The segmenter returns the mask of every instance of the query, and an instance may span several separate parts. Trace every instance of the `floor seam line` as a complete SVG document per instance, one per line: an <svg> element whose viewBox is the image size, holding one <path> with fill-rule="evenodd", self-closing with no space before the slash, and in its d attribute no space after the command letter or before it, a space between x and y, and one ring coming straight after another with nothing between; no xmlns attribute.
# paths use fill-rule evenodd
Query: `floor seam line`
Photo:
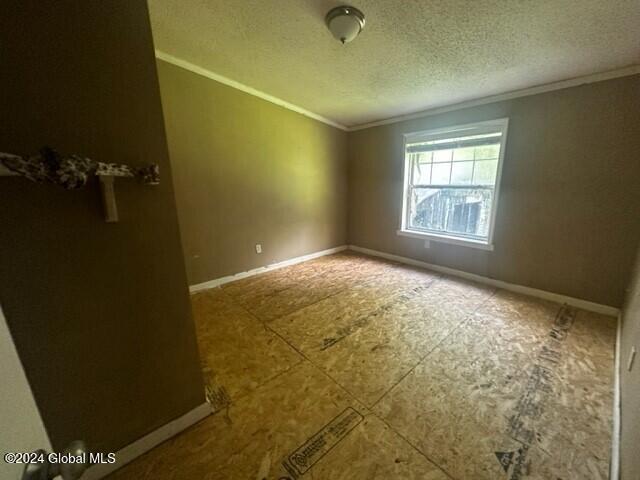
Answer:
<svg viewBox="0 0 640 480"><path fill-rule="evenodd" d="M213 288L218 288L235 304L243 308L255 318L259 321L265 324L279 319L291 314L298 312L306 308L316 304L322 301L337 295L355 287L346 287L334 293L330 294L311 303L289 312L273 318L269 320L263 320L253 313L236 299L233 295L224 291L223 285ZM427 288L431 288L436 283L444 278L444 275L427 269L423 269L436 277L429 285ZM373 278L357 284L354 286L362 286L374 282L377 278ZM390 262L400 266L404 266L404 264L394 262ZM288 288L281 291L284 291L292 287ZM265 275L269 273L265 271Z"/></svg>
<svg viewBox="0 0 640 480"><path fill-rule="evenodd" d="M356 397L351 391L346 388L340 383L333 378L325 369L318 365L301 351L282 336L277 332L272 329L269 325L265 324L265 327L275 334L277 336L284 342L297 352L303 357L303 361L306 360L316 369L330 380L339 388L345 392L349 397L360 405L365 407L369 412L369 413L373 413L370 407L367 406L365 402ZM303 362L299 362L297 365ZM250 315L252 313L248 312Z"/></svg>
<svg viewBox="0 0 640 480"><path fill-rule="evenodd" d="M312 359L308 357L300 350L291 344L283 337L279 333L272 330L267 326L273 333L279 337L292 348L296 351L307 361L316 369L330 380L337 386L342 390L355 401L359 404L365 407L368 411L372 413L371 408L367 406L365 402L361 400L357 397L348 389L339 382L332 377L325 369L315 363Z"/></svg>
<svg viewBox="0 0 640 480"><path fill-rule="evenodd" d="M360 315L356 316L353 323L357 322L358 318L365 316L366 319L381 307L375 307L363 313ZM400 297L408 292L406 291L400 291L393 294L389 297L387 304L391 303L391 302ZM344 336L339 339L340 341L367 327L367 325L362 326ZM437 279L429 283L426 287L428 291L432 286L437 280ZM359 285L365 285L376 280L374 279ZM349 290L348 288L343 291Z"/></svg>
<svg viewBox="0 0 640 480"><path fill-rule="evenodd" d="M332 297L341 293L349 289L350 288L346 287L345 288L321 298L313 302L291 311L278 316L272 318L268 320L263 320L255 314L249 310L246 306L242 304L230 295L229 295L234 303L244 309L248 313L256 319L265 325L271 322L275 321L284 317L300 311L306 308L314 305L322 301Z"/></svg>
<svg viewBox="0 0 640 480"><path fill-rule="evenodd" d="M305 359L313 366L320 371L338 386L348 394L356 401L361 404L370 411L379 401L383 397L381 397L369 407L365 402L359 398L343 385L332 377L326 370L314 362L299 349L291 343L278 332L271 327L268 322L264 322L261 320L244 306L243 305L239 305L246 313L262 323L264 327L277 336L284 342ZM420 359L407 374L411 372L423 359ZM427 287L428 290L438 279L436 279L430 283ZM402 294L400 293L390 298L393 298ZM399 381L405 378L405 374ZM363 285L370 282L369 281L362 284ZM390 388L392 389L397 383ZM307 307L303 307L301 310ZM387 393L386 391L383 396Z"/></svg>
<svg viewBox="0 0 640 480"><path fill-rule="evenodd" d="M277 377L306 360L359 403L372 412L372 410L378 403L423 362L429 355L458 329L470 320L477 311L491 298L496 294L499 289L494 289L490 295L486 298L463 320L455 327L426 354L408 371L373 403L369 406L363 401L357 398L353 393L340 383L333 378L328 372L314 362L300 350L269 325L269 322L304 309L326 299L350 289L346 288L333 294L318 300L297 310L288 313L275 318L268 322L261 319L244 305L236 301L232 295L225 292L221 289L225 296L250 316L262 324L264 328L274 334L279 338L304 359L290 367L239 398L243 398ZM445 278L445 276L437 273L437 277L428 285L427 289L431 289L434 285ZM376 280L372 279L358 285L365 285ZM400 294L390 297L394 298Z"/></svg>
<svg viewBox="0 0 640 480"><path fill-rule="evenodd" d="M254 388L239 395L233 399L230 398L230 401L226 404L218 409L212 412L214 415L222 411L235 404L239 401L253 394L259 389L270 383L280 377L305 361L305 358L301 358L293 364L284 370L278 373L272 377L259 384ZM220 387L225 388L224 385L220 385Z"/></svg>
<svg viewBox="0 0 640 480"><path fill-rule="evenodd" d="M371 410L371 414L377 418L411 447L420 455L424 457L428 461L439 469L452 480L457 480L454 476L432 459L423 452L403 435L399 432L391 425L387 421L377 414Z"/></svg>
<svg viewBox="0 0 640 480"><path fill-rule="evenodd" d="M413 367L396 382L379 398L372 404L371 408L373 408L388 394L410 374L434 351L457 330L470 321L478 310L491 298L492 298L498 290L494 290L491 295L484 299L474 310L469 313L467 317L462 320L444 337L431 349L423 356L418 361Z"/></svg>

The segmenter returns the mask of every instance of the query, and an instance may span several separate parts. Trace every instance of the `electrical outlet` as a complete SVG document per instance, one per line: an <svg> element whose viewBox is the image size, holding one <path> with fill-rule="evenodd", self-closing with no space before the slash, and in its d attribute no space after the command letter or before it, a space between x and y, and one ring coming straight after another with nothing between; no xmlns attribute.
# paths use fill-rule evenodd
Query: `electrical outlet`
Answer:
<svg viewBox="0 0 640 480"><path fill-rule="evenodd" d="M430 240L425 240L424 243L424 248L426 249L430 248Z"/></svg>
<svg viewBox="0 0 640 480"><path fill-rule="evenodd" d="M636 354L636 348L634 347L632 347L629 357L628 362L628 371L630 371L632 370Z"/></svg>
<svg viewBox="0 0 640 480"><path fill-rule="evenodd" d="M255 250L257 254L261 254L262 252L262 248L261 244L256 244L255 246Z"/></svg>

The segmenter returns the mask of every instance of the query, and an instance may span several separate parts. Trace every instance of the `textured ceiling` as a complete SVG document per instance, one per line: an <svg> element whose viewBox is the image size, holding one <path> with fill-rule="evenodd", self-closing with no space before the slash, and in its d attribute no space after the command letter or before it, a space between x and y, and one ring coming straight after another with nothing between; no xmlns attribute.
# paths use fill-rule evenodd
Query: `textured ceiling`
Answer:
<svg viewBox="0 0 640 480"><path fill-rule="evenodd" d="M355 41L343 46L333 38L324 25L324 15L330 8L344 3L328 0L149 0L156 49L311 111L347 126L351 126L440 106L618 68L640 63L640 0L354 0L349 3L365 12L367 26Z"/></svg>

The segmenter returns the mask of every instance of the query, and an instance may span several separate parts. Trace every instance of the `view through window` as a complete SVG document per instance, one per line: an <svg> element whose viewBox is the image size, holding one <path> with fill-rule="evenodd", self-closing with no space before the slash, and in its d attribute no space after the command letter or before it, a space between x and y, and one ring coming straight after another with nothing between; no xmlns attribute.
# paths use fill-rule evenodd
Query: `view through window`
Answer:
<svg viewBox="0 0 640 480"><path fill-rule="evenodd" d="M491 238L496 205L497 185L501 164L501 155L506 135L507 119L407 135L405 141L405 195L402 231L489 243Z"/></svg>

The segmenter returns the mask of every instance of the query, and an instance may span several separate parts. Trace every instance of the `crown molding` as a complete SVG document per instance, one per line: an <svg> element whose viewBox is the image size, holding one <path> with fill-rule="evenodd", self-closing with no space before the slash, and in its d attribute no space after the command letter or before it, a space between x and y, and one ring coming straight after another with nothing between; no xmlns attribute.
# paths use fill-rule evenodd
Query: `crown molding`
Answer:
<svg viewBox="0 0 640 480"><path fill-rule="evenodd" d="M626 67L550 83L479 98L453 104L422 110L416 112L348 127L332 120L281 99L258 90L194 64L159 50L155 50L156 58L241 91L300 114L344 131L350 132L439 114L472 107L569 88L632 75L640 74L640 65L633 65Z"/></svg>
<svg viewBox="0 0 640 480"><path fill-rule="evenodd" d="M624 68L583 76L499 94L470 100L454 104L437 107L390 118L349 127L347 131L356 131L378 126L396 123L400 122L477 106L523 97L579 86L631 75L640 74L640 65L633 65Z"/></svg>
<svg viewBox="0 0 640 480"><path fill-rule="evenodd" d="M300 114L344 131L348 131L347 127L315 113L281 99L258 90L194 64L166 53L160 50L155 50L155 54L156 58L218 82L269 102Z"/></svg>

